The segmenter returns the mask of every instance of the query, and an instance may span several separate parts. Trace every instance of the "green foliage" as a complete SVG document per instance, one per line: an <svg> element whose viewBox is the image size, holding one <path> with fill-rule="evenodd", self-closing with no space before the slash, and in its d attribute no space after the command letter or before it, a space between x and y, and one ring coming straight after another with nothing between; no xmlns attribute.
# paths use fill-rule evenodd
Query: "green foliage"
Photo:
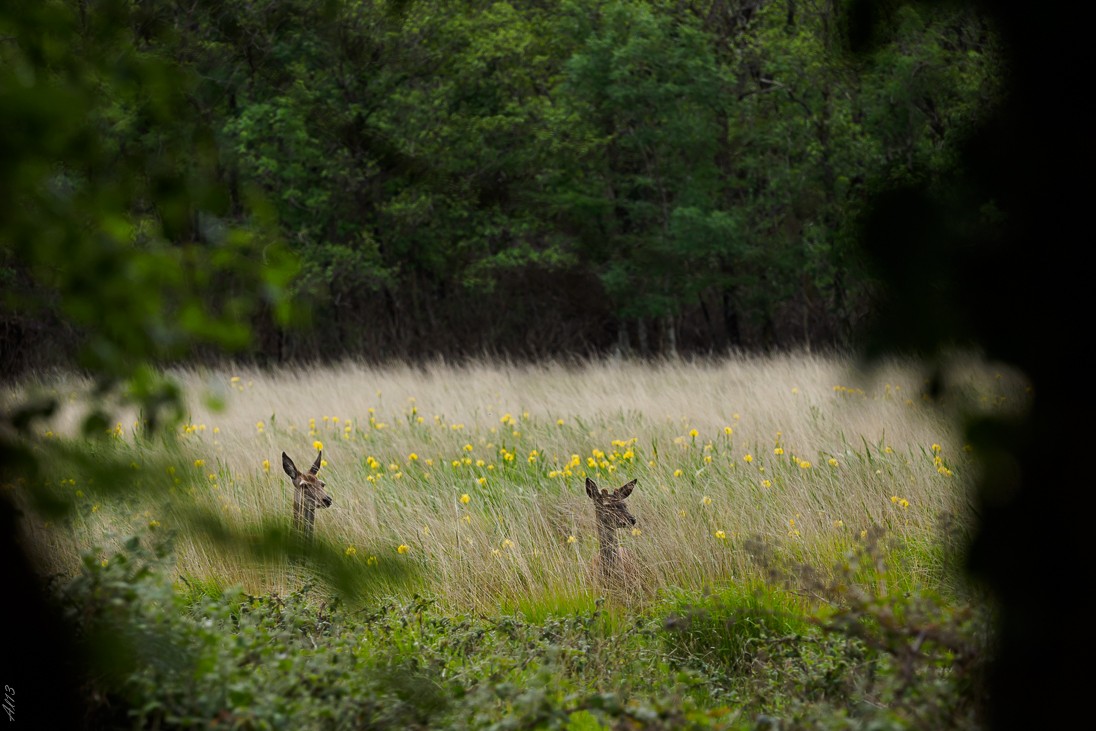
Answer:
<svg viewBox="0 0 1096 731"><path fill-rule="evenodd" d="M292 256L276 244L276 232L259 218L245 216L220 181L214 131L193 112L187 96L194 92L195 76L167 56L157 26L126 2L105 2L80 12L72 3L8 4L0 14L0 27L9 41L0 52L0 96L3 167L0 178L0 265L6 281L2 311L5 322L31 338L34 318L48 318L75 332L76 363L95 376L101 396L122 387L153 429L163 418L179 419L179 392L148 366L185 357L201 346L237 352L251 345L249 321L263 307L284 320L288 310L282 294L295 269ZM84 421L87 431L102 431L103 418L96 410Z"/></svg>
<svg viewBox="0 0 1096 731"><path fill-rule="evenodd" d="M716 119L722 108L719 93L721 83L710 43L695 22L662 14L643 3L610 3L593 19L574 17L580 44L566 64L558 96L569 124L580 123L594 142L581 165L570 172L569 190L583 190L592 219L575 218L583 209L567 212L573 229L583 233L580 242L585 258L600 274L607 294L624 317L671 315L708 283L705 275L710 243L720 248L725 238L693 235L705 226L673 225L684 218L705 222L717 200ZM576 16L586 16L586 9L575 3L567 9Z"/></svg>
<svg viewBox="0 0 1096 731"><path fill-rule="evenodd" d="M666 624L666 639L671 653L685 662L698 663L710 673L713 669L730 677L748 673L751 660L766 643L786 640L807 633L810 627L807 621L798 616L799 608L794 598L773 593L763 586L735 588L699 597L685 595L677 597L669 609Z"/></svg>
<svg viewBox="0 0 1096 731"><path fill-rule="evenodd" d="M982 728L987 705L986 672L989 661L991 609L981 597L973 604L942 598L934 589L922 585L900 586L893 581L893 555L883 550L885 536L880 531L870 531L862 544L845 558L832 580L821 582L806 567L773 567L773 577L800 593L824 599L818 610L807 618L815 628L792 639L769 636L751 658L754 666L742 689L744 699L778 698L778 704L789 717L811 726L820 709L836 698L858 698L879 708L887 708L876 717L895 727ZM835 728L870 726L872 722L853 706L834 715ZM757 656L765 657L764 667L757 673Z"/></svg>
<svg viewBox="0 0 1096 731"><path fill-rule="evenodd" d="M97 3L79 23L75 7L59 1L0 15L15 43L4 48L4 227L0 276L6 285L6 344L37 327L68 345L81 342L85 366L131 378L129 362L184 356L189 346L248 347L247 324L260 326L263 356L302 358L323 344L332 355L548 350L528 329L552 330L568 350L607 349L605 321L690 323L691 348L822 342L848 346L876 293L853 244L855 219L867 196L887 181L910 179L914 170L945 170L958 140L998 97L996 41L988 26L969 11L902 3L870 56L849 56L841 6L766 3L723 14L672 2L573 0L548 10L535 3L260 2L240 4ZM336 323L330 340L302 333L287 341L272 332L286 320L284 290L313 307L317 323ZM143 389L171 401L161 385L145 383ZM294 256L269 243L283 239Z"/></svg>
<svg viewBox="0 0 1096 731"><path fill-rule="evenodd" d="M629 609L610 622L600 606L572 611L505 614L490 617L442 614L428 597L350 606L307 585L286 595L248 596L235 589L186 583L185 591L174 591L166 577L171 566L170 537L156 530L127 540L116 555L86 554L81 572L59 590L58 598L80 630L81 648L99 659L88 693L98 700L92 717L101 725L209 728L229 723L246 728L611 728L623 724L651 728L752 728L764 722L796 728L976 728L984 636L974 613L948 610L925 594L848 594L823 615L812 612L799 598L759 586L697 596L678 594L642 613Z"/></svg>

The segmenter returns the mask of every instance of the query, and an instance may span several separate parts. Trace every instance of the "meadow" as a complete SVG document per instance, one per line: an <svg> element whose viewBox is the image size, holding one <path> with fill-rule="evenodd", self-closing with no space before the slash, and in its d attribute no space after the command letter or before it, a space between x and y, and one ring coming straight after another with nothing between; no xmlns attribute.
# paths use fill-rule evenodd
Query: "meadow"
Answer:
<svg viewBox="0 0 1096 731"><path fill-rule="evenodd" d="M692 616L697 659L741 652L725 619L706 624L681 608L720 605L723 612L752 607L757 638L801 632L785 622L840 616L859 624L893 598L931 594L939 612L967 606L972 601L954 561L973 528L969 498L978 458L964 439L959 416L1022 410L1026 393L1021 380L968 356L946 368L947 400L929 398L930 374L922 367L892 360L864 372L848 359L800 354L698 361L363 366L354 364L263 370L248 367L188 368L173 372L188 398L183 420L168 433L147 436L139 414L124 412L101 436L77 437L90 385L76 377L52 374L3 395L46 390L61 396L67 407L40 428L44 442L69 445L127 470L126 490L78 472L78 462L52 459L44 481L75 508L64 520L29 519L24 529L46 559L46 572L66 576L108 571L132 534L173 536L162 575L187 605L238 596L294 599L306 612L323 612L331 593L323 571L287 555L260 558L247 542L289 525L293 487L280 466L283 451L304 468L323 450L320 472L334 504L316 515L316 542L361 591L342 602L384 624L403 611L421 617L424 607L445 620L435 639L452 642L452 623L519 617L526 623L579 622L562 635L571 636L597 615L605 646L621 647L620 634L651 619L665 632L671 617ZM617 532L633 569L623 586L607 584L591 566L599 549L593 507L583 488L587 477L608 490L638 480L628 504L637 525ZM556 720L563 729L619 719L588 700L606 684L628 684L633 711L644 682L620 679L620 660L608 660L583 687L587 695ZM711 708L736 708L725 694L706 708L705 723L740 718ZM892 627L875 616L866 624L902 634L924 628ZM225 529L237 532L243 541L212 540ZM654 663L660 677L675 677L664 659ZM794 616L770 627L757 616ZM862 585L864 599L850 599L849 588ZM719 697L706 676L703 697ZM484 727L511 715L500 709ZM690 648L683 634L669 645Z"/></svg>

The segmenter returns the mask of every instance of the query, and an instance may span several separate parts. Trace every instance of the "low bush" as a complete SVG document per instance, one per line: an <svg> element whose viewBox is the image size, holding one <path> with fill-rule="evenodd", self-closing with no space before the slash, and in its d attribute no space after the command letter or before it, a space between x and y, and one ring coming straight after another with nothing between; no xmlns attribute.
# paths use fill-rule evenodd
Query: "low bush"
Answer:
<svg viewBox="0 0 1096 731"><path fill-rule="evenodd" d="M756 729L979 728L985 640L982 612L948 607L927 594L862 592L853 585L829 587L830 602L808 601L790 589L766 585L670 595L641 611L599 602L563 613L462 614L443 611L430 596L353 607L307 582L294 592L258 596L186 580L172 584L171 537L158 530L122 541L123 549L110 556L87 553L79 574L59 589L56 596L78 628L88 667L89 728L378 729L500 729L691 728ZM877 547L870 543L846 565L847 576L862 576Z"/></svg>

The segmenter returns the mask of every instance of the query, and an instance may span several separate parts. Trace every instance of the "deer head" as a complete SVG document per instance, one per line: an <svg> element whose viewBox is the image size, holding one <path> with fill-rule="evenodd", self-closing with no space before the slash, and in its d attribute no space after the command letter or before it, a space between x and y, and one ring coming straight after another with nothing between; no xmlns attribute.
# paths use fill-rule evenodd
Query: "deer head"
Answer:
<svg viewBox="0 0 1096 731"><path fill-rule="evenodd" d="M587 494L595 504L595 513L600 529L605 528L612 530L636 524L636 519L629 511L624 501L632 492L638 480L633 480L618 488L611 493L606 490L600 490L592 479L586 478L586 490Z"/></svg>
<svg viewBox="0 0 1096 731"><path fill-rule="evenodd" d="M616 544L615 533L617 529L636 525L636 520L625 505L625 499L629 497L635 487L637 480L633 480L610 493L608 490L600 490L592 479L587 478L585 485L587 494L594 503L600 548L598 561L602 576L610 581L622 581L621 570L625 560L623 549Z"/></svg>
<svg viewBox="0 0 1096 731"><path fill-rule="evenodd" d="M325 490L325 482L317 477L322 461L322 450L308 472L300 472L285 452L281 453L283 468L294 484L294 527L310 538L313 530L315 509L330 507L332 500Z"/></svg>

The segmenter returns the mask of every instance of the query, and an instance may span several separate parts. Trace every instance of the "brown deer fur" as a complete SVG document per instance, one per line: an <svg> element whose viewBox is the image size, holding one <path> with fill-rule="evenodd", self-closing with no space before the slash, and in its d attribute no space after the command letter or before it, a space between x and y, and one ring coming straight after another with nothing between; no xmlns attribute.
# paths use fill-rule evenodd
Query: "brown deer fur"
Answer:
<svg viewBox="0 0 1096 731"><path fill-rule="evenodd" d="M638 480L633 480L610 493L608 490L600 490L592 479L586 478L586 493L594 503L599 543L599 552L596 560L598 577L608 585L622 585L628 582L628 578L634 571L631 560L626 551L617 543L616 534L617 529L636 525L636 519L629 511L624 501L632 492Z"/></svg>
<svg viewBox="0 0 1096 731"><path fill-rule="evenodd" d="M283 469L294 484L294 500L293 527L301 537L310 541L313 535L316 508L326 508L332 504L332 500L325 490L325 482L316 476L322 463L322 450L308 472L300 472L283 450L282 457Z"/></svg>

